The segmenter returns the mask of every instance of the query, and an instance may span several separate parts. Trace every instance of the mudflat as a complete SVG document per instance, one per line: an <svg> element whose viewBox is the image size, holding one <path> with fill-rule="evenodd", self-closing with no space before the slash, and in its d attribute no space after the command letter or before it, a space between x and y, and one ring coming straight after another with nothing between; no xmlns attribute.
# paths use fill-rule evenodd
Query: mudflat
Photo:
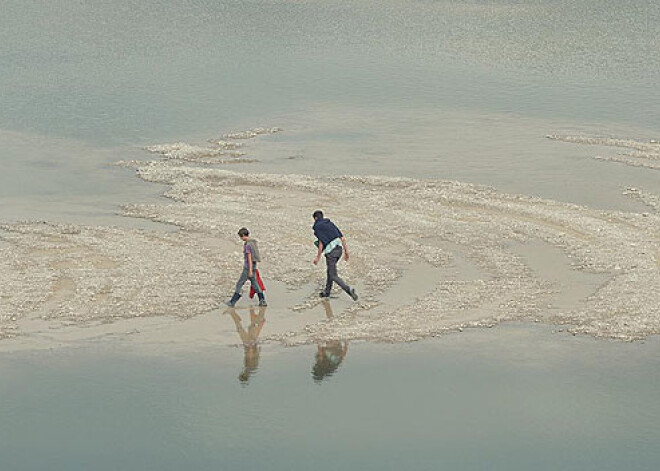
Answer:
<svg viewBox="0 0 660 471"><path fill-rule="evenodd" d="M172 329L171 339L204 339L230 293L241 264L241 246L235 234L238 227L248 226L264 252L262 271L268 287L269 327L262 338L292 346L336 338L405 342L475 327L491 327L506 321L532 321L555 325L570 332L626 340L641 339L660 332L660 238L660 214L656 195L630 188L625 194L645 204L648 212L607 211L530 196L503 193L487 187L454 181L376 176L323 176L245 172L227 163L251 163L240 149L246 140L281 131L277 128L257 128L224 136L201 147L183 143L147 147L158 159L119 163L134 168L139 179L167 186L164 202L124 205L123 215L173 226L177 231L35 222L0 225L0 332L3 348L36 347L113 335L141 334L145 339ZM324 279L324 270L313 266L312 212L321 207L340 224L350 242L351 260L340 264L342 273L358 290L361 298L356 304L337 292L332 316L325 315L317 295ZM637 159L653 172L660 144L608 139L597 144L634 150L627 159ZM587 137L548 136L570 142L593 144ZM256 303L244 297L238 307Z"/></svg>

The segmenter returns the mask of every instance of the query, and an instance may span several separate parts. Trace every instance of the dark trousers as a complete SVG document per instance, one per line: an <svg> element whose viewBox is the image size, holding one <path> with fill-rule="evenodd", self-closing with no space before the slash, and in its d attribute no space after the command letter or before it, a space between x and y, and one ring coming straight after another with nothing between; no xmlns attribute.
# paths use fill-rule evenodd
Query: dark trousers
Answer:
<svg viewBox="0 0 660 471"><path fill-rule="evenodd" d="M240 294L244 284L249 280L252 286L258 294L263 293L256 279L256 267L257 267L256 263L253 263L252 277L250 278L248 275L248 268L244 268L242 273L236 285L235 289L235 293Z"/></svg>
<svg viewBox="0 0 660 471"><path fill-rule="evenodd" d="M325 255L327 268L327 277L325 289L324 291L326 295L330 294L332 288L333 282L338 284L345 292L350 294L350 287L338 276L337 265L342 256L343 250L341 246L337 246L332 251Z"/></svg>

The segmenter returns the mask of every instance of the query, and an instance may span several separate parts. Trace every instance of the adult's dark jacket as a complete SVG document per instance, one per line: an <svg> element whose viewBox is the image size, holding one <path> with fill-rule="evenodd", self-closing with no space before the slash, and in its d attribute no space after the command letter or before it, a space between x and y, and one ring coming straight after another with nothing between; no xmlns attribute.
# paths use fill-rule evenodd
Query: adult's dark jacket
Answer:
<svg viewBox="0 0 660 471"><path fill-rule="evenodd" d="M331 220L327 218L317 219L313 226L314 233L318 240L322 243L324 247L328 245L331 241L339 237L343 237L343 234Z"/></svg>

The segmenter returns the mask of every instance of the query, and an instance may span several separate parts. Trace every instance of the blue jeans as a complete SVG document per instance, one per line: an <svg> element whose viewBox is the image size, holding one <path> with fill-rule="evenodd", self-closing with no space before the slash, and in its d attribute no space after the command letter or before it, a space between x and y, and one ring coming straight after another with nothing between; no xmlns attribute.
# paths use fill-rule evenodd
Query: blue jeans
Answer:
<svg viewBox="0 0 660 471"><path fill-rule="evenodd" d="M245 283L249 280L256 293L261 294L262 291L257 281L256 276L256 272L257 264L253 263L252 273L252 277L248 277L248 268L244 268L242 273L237 283L236 282L235 293L240 294Z"/></svg>

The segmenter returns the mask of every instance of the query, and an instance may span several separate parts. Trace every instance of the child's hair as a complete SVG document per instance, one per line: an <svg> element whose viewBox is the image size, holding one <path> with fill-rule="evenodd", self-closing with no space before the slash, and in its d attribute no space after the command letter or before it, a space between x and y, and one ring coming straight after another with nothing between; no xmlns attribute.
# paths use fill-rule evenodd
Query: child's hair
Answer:
<svg viewBox="0 0 660 471"><path fill-rule="evenodd" d="M239 228L238 235L241 237L245 236L249 236L249 230L246 228L244 227L240 229Z"/></svg>
<svg viewBox="0 0 660 471"><path fill-rule="evenodd" d="M313 217L315 220L318 219L323 219L323 212L320 210L318 210L313 213Z"/></svg>

